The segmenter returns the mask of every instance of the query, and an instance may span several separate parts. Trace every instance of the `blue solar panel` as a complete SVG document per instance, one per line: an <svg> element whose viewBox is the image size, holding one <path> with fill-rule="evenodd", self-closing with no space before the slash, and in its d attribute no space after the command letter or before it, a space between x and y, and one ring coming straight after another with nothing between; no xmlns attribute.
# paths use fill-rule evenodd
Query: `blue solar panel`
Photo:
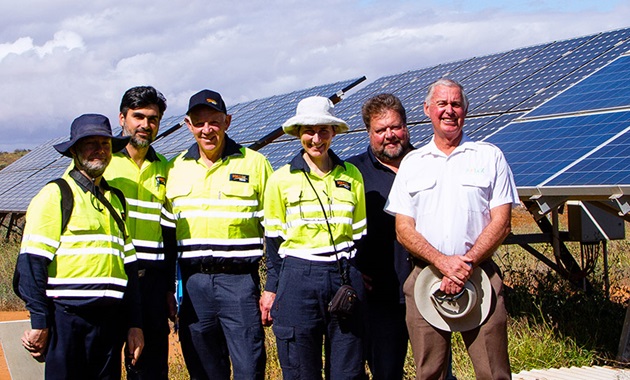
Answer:
<svg viewBox="0 0 630 380"><path fill-rule="evenodd" d="M568 168L556 177L545 183L545 186L596 186L605 185L630 184L630 125L624 132L603 146L582 159L577 161L574 165Z"/></svg>
<svg viewBox="0 0 630 380"><path fill-rule="evenodd" d="M511 70L506 74L514 78L515 80L522 76L523 79L496 97L476 109L477 113L487 113L512 110L516 105L533 96L541 90L547 87L557 79L561 74L572 70L580 64L580 61L573 59L570 53L575 49L586 42L590 38L584 37L571 40L558 42L549 46L535 55L524 64L518 66L520 69L518 73L513 72L516 70ZM523 70L522 66L527 66L527 70ZM530 70L536 70L534 73Z"/></svg>
<svg viewBox="0 0 630 380"><path fill-rule="evenodd" d="M527 118L548 115L560 114L630 106L630 56L622 56L608 65L564 92L564 93L535 109L526 115Z"/></svg>
<svg viewBox="0 0 630 380"><path fill-rule="evenodd" d="M626 128L630 122L630 112L616 112L618 113L595 114L566 118L515 122L485 140L499 146L504 153L512 169L517 186L535 186L541 184L548 178L600 145Z"/></svg>
<svg viewBox="0 0 630 380"><path fill-rule="evenodd" d="M521 113L510 113L497 116L492 115L484 118L468 118L464 128L469 137L477 141L483 140L493 134L500 129L506 126L515 119L523 115L522 111ZM470 124L470 120L481 119L485 122L478 124L474 129Z"/></svg>
<svg viewBox="0 0 630 380"><path fill-rule="evenodd" d="M519 109L530 109L549 99L563 90L577 82L620 55L626 52L629 48L630 28L609 32L598 35L593 38L589 42L572 53L570 59L580 64L578 69L565 75L552 85L547 88L523 103L519 105Z"/></svg>

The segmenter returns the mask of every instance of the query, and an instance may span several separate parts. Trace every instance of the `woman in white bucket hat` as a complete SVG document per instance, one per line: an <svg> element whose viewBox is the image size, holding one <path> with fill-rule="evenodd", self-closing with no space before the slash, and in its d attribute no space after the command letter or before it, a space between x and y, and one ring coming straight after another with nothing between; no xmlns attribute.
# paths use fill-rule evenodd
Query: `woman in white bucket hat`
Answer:
<svg viewBox="0 0 630 380"><path fill-rule="evenodd" d="M266 186L264 203L268 277L261 301L261 308L264 322L273 324L273 330L276 337L279 359L284 379L313 379L322 377L322 344L326 341L325 352L327 379L355 379L364 375L362 351L360 315L356 312L343 316L328 311L328 304L343 284L350 283L356 290L358 299L362 298L363 285L360 273L355 267L356 243L366 233L366 210L362 176L355 166L340 159L330 148L334 135L348 130L347 123L334 115L332 102L327 98L316 96L303 99L298 104L296 114L283 124L283 131L299 138L303 148L290 162L273 173Z"/></svg>

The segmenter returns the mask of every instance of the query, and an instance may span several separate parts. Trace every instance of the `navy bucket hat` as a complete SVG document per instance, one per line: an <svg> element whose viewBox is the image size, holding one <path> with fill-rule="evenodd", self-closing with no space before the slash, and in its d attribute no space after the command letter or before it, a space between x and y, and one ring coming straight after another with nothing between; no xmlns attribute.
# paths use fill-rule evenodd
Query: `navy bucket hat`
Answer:
<svg viewBox="0 0 630 380"><path fill-rule="evenodd" d="M84 137L97 136L107 137L111 138L112 153L115 153L123 149L127 144L130 138L131 137L117 137L113 136L109 119L105 116L98 114L85 114L78 117L72 122L71 127L70 140L65 142L54 145L55 149L64 156L71 157L70 148L79 140Z"/></svg>

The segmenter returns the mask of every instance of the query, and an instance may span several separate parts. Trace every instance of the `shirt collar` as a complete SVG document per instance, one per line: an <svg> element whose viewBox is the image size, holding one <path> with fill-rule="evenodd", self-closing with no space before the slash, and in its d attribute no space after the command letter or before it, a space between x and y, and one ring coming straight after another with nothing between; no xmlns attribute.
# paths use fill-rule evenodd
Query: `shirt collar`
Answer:
<svg viewBox="0 0 630 380"><path fill-rule="evenodd" d="M145 157L145 159L151 162L154 162L159 160L159 156L158 158L157 153L155 150L152 146L149 146L149 148ZM130 155L126 147L119 152L130 158Z"/></svg>
<svg viewBox="0 0 630 380"><path fill-rule="evenodd" d="M221 159L224 159L230 156L242 156L243 154L241 151L242 146L230 138L225 134L225 145L222 153L221 154ZM187 151L183 157L185 159L191 159L196 160L200 159L200 154L198 145L195 141Z"/></svg>
<svg viewBox="0 0 630 380"><path fill-rule="evenodd" d="M457 147L453 151L450 155L457 153L462 152L468 149L473 150L477 150L477 147L474 141L469 138L464 132L462 138ZM425 147L427 148L423 153L423 155L430 154L437 156L445 156L444 152L438 149L437 145L435 143L435 136L433 136L430 143Z"/></svg>
<svg viewBox="0 0 630 380"><path fill-rule="evenodd" d="M310 172L310 168L306 162L303 157L304 150L303 149L290 161L290 171L303 170L306 172ZM333 171L335 166L340 165L344 170L346 169L345 162L338 157L330 148L328 153L332 159L333 163Z"/></svg>

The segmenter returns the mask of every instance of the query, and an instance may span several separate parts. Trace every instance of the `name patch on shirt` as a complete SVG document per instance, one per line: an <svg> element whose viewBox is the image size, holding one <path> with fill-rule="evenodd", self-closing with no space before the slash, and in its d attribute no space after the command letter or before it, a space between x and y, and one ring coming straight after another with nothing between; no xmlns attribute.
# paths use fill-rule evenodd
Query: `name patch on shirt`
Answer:
<svg viewBox="0 0 630 380"><path fill-rule="evenodd" d="M232 173L231 175L230 173L230 181L234 181L244 183L249 183L249 175Z"/></svg>
<svg viewBox="0 0 630 380"><path fill-rule="evenodd" d="M341 180L335 180L335 184L337 188L343 188L349 191L351 191L351 185L349 182Z"/></svg>

